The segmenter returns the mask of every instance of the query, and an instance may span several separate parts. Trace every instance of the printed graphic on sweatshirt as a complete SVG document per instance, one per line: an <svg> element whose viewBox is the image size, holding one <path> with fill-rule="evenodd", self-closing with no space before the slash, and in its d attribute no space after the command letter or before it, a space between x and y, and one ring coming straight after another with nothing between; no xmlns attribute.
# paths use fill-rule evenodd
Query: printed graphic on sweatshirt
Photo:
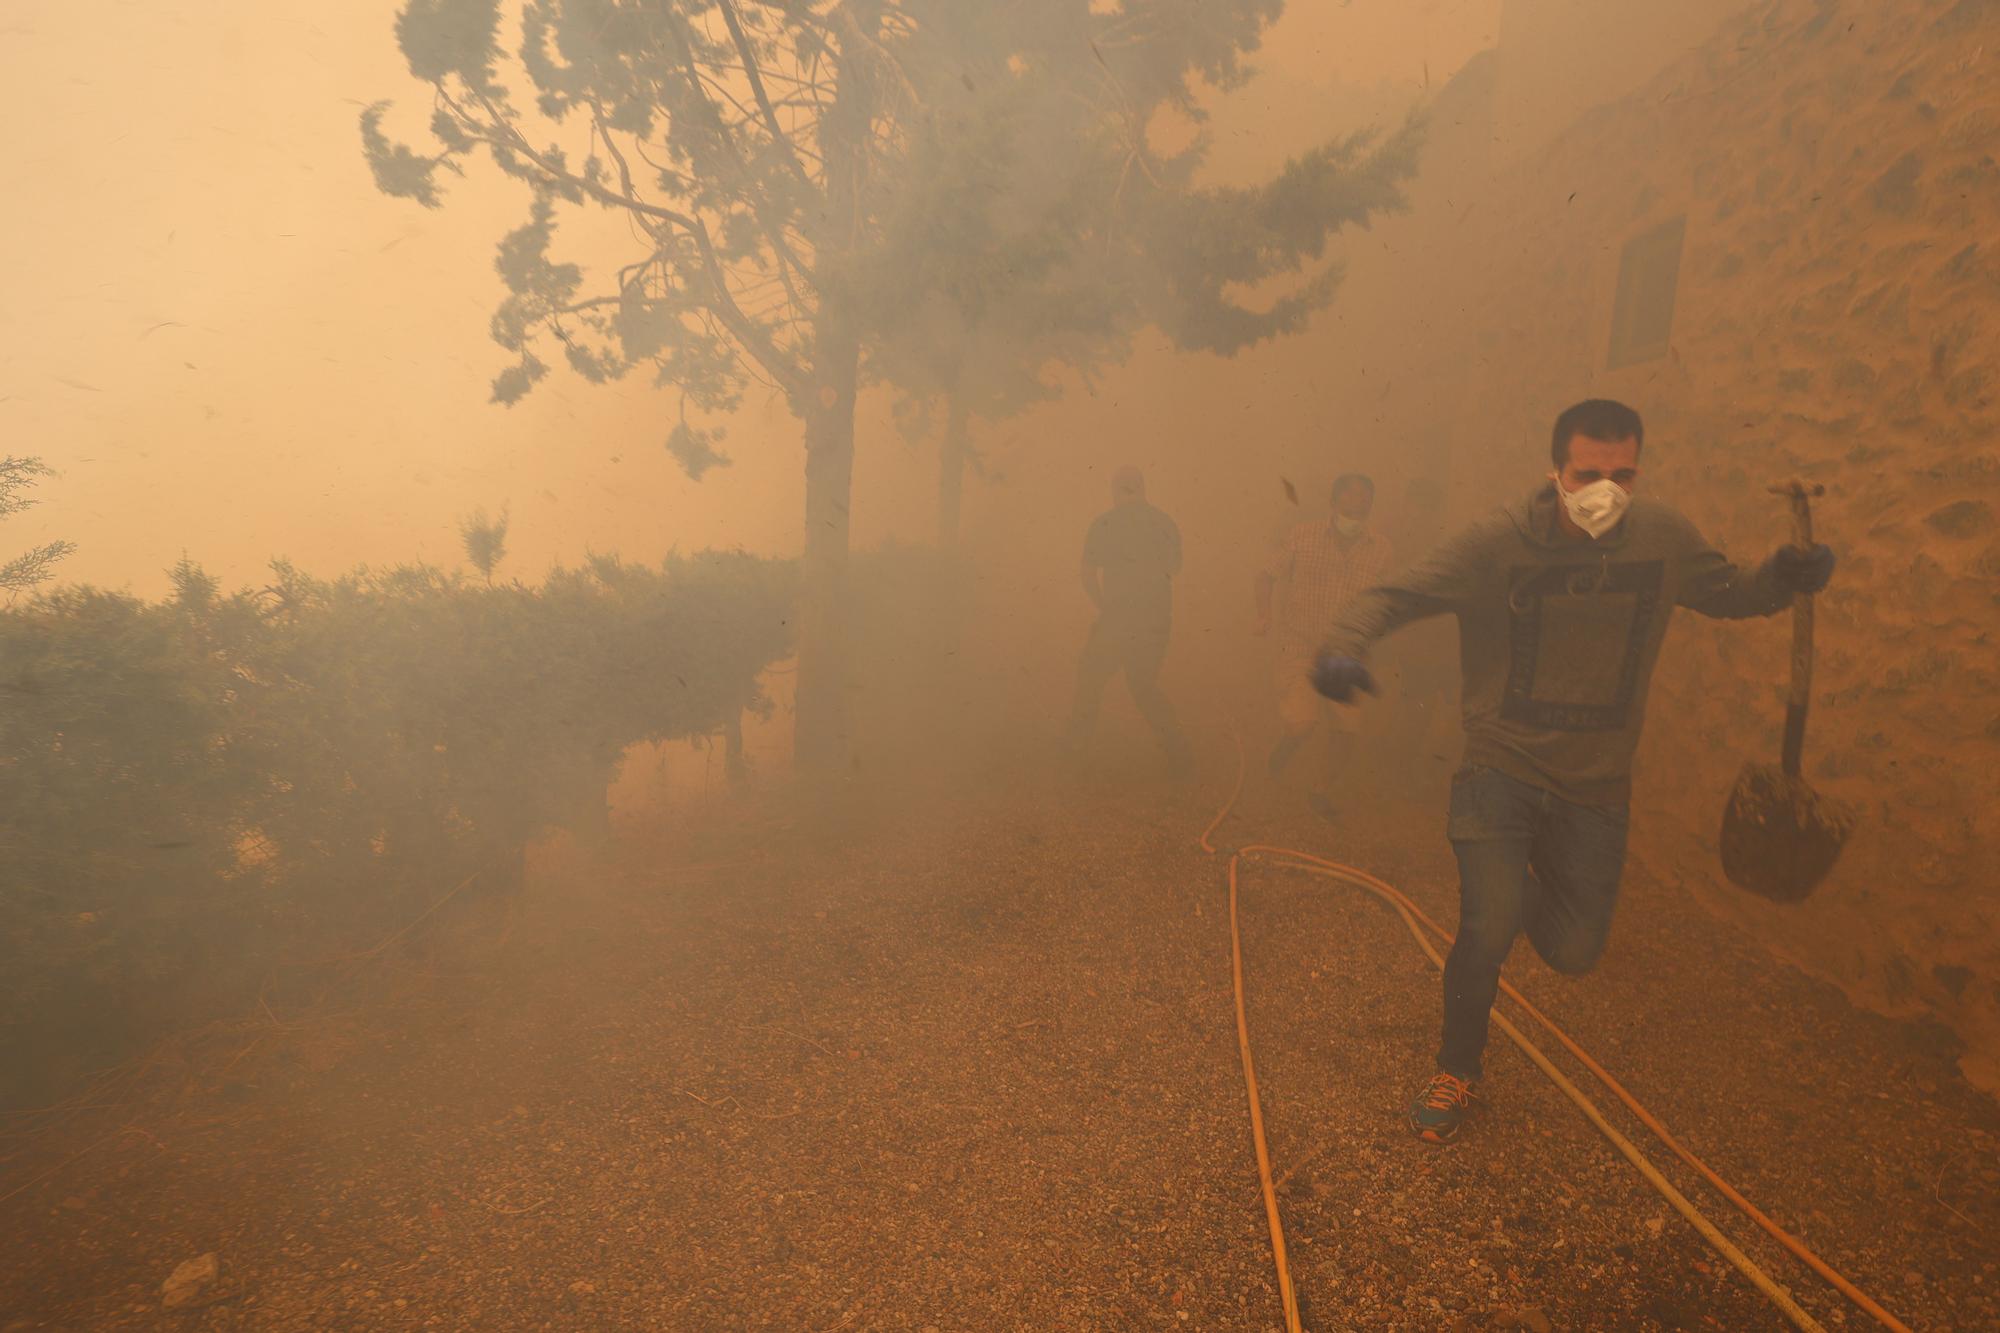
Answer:
<svg viewBox="0 0 2000 1333"><path fill-rule="evenodd" d="M1501 714L1506 720L1546 730L1574 732L1623 730L1631 721L1630 711L1654 622L1661 609L1664 562L1658 560L1565 566L1518 566L1510 570L1511 657Z"/></svg>

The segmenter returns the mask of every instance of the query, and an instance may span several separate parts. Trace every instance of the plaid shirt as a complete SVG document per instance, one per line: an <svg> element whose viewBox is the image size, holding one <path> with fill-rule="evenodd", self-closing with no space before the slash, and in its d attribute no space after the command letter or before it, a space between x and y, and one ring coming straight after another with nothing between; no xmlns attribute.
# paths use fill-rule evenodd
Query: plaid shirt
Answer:
<svg viewBox="0 0 2000 1333"><path fill-rule="evenodd" d="M1310 520L1294 526L1280 542L1265 571L1275 580L1289 580L1280 646L1283 650L1308 652L1319 648L1349 600L1383 580L1389 569L1391 549L1387 540L1369 528L1344 547L1331 520Z"/></svg>

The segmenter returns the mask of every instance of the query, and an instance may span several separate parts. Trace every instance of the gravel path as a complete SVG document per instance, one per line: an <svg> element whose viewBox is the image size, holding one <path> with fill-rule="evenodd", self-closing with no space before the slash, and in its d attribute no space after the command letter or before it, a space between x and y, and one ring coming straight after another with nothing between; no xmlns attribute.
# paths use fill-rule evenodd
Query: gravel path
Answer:
<svg viewBox="0 0 2000 1333"><path fill-rule="evenodd" d="M1100 788L1087 779L995 800L944 800L936 813L785 819L765 810L627 841L608 866L552 851L507 923L471 922L377 982L371 1003L268 1042L232 1069L200 1068L154 1100L84 1116L15 1164L0 1193L85 1146L92 1150L1 1206L0 1329L432 1327L861 1330L1250 1329L1281 1325L1233 1037L1223 866L1194 847L1216 791ZM1780 1320L1496 1032L1486 1113L1442 1151L1408 1140L1398 1121L1434 1043L1437 980L1394 916L1355 894L1296 873L1254 868L1244 879L1251 1022L1297 1282L1309 1329L1781 1329ZM1515 979L1726 1177L1917 1329L2000 1327L2000 1109L1957 1077L1949 1037L1857 1014L1831 989L1778 968L1676 893L1635 880L1600 971L1568 982L1517 951ZM1283 842L1369 866L1451 921L1449 862L1436 810L1384 804L1333 829L1254 789L1219 837ZM1675 1165L1668 1174L1829 1326L1869 1323ZM221 1272L186 1308L162 1310L161 1283L179 1262L210 1251Z"/></svg>

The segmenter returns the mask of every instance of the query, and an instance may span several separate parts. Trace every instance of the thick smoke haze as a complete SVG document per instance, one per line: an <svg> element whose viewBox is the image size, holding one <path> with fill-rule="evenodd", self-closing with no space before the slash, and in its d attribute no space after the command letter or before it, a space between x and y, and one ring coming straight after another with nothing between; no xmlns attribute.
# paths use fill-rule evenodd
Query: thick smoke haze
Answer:
<svg viewBox="0 0 2000 1333"><path fill-rule="evenodd" d="M2000 1L1912 0L7 0L0 8L0 394L0 1328L882 1330L2000 1328L2000 670Z"/></svg>
<svg viewBox="0 0 2000 1333"><path fill-rule="evenodd" d="M511 410L486 403L490 378L506 361L484 332L502 289L492 270L492 241L522 213L524 191L488 172L454 181L451 207L430 213L376 192L355 143L355 115L367 101L393 96L413 118L424 101L394 45L392 0L329 9L291 1L224 11L149 5L76 6L31 0L10 7L0 42L9 123L47 129L9 135L0 152L9 179L23 182L0 224L7 251L20 256L0 337L0 435L62 471L14 528L28 542L64 537L79 543L65 576L152 594L184 552L230 582L254 580L273 554L319 571L408 559L457 563L456 519L477 506L511 505L515 573L605 550L648 560L675 546L735 545L779 554L797 551L801 508L797 430L781 406L752 396L730 425L730 468L691 483L662 449L672 401L637 380L599 388L560 374ZM1496 35L1498 3L1294 6L1268 36L1257 79L1215 106L1213 175L1224 181L1269 173L1336 124L1390 126L1422 94L1425 71L1439 84ZM1048 510L1040 485L1070 490L1118 454L1063 405L1006 426L991 447L1024 463L1005 488L973 489L975 531ZM855 537L860 545L931 537L936 450L909 448L879 402L864 407ZM1127 408L1169 384L1239 401L1259 393L1245 365L1192 357L1140 364L1100 390ZM1235 410L1187 418L1184 400L1117 443L1162 458L1201 458L1209 432L1237 427ZM1314 433L1320 424L1286 392L1259 429ZM1064 517L1084 517L1103 487L1092 482ZM1188 475L1191 489L1229 479Z"/></svg>

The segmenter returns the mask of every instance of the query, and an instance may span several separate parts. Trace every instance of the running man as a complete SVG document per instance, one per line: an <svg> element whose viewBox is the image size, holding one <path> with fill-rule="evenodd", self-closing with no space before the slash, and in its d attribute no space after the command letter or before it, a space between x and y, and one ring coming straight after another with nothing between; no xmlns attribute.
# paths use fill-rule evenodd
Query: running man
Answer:
<svg viewBox="0 0 2000 1333"><path fill-rule="evenodd" d="M1172 773L1183 777L1191 768L1191 749L1158 682L1171 630L1171 582L1182 566L1181 538L1174 520L1146 501L1144 476L1137 467L1124 466L1113 477L1113 506L1094 521L1085 538L1081 567L1083 589L1099 610L1082 654L1066 744L1072 755L1078 755L1094 730L1104 690L1112 676L1122 671L1133 701L1162 744Z"/></svg>
<svg viewBox="0 0 2000 1333"><path fill-rule="evenodd" d="M1454 1139L1473 1101L1502 963L1522 932L1549 967L1570 977L1589 972L1605 947L1625 857L1632 758L1639 739L1650 678L1675 606L1719 620L1769 616L1827 585L1835 562L1830 548L1781 547L1753 573L1740 569L1707 544L1689 520L1663 502L1635 498L1644 428L1637 413L1620 403L1593 399L1564 411L1553 426L1551 479L1530 496L1462 533L1417 568L1358 597L1334 627L1313 667L1314 685L1342 704L1375 687L1366 663L1370 646L1401 626L1432 615L1454 614L1460 627L1465 755L1452 786L1448 831L1460 869L1460 927L1444 971L1442 1039L1433 1076L1410 1108L1408 1123L1417 1137L1437 1144Z"/></svg>
<svg viewBox="0 0 2000 1333"><path fill-rule="evenodd" d="M1314 774L1307 798L1317 811L1328 818L1334 815L1330 786L1344 755L1338 734L1350 729L1342 710L1329 710L1312 687L1311 670L1316 649L1324 642L1345 606L1387 574L1392 553L1388 541L1368 526L1376 489L1371 478L1352 472L1333 482L1330 514L1301 522L1288 531L1255 582L1256 633L1262 638L1271 632L1274 585L1286 580L1285 616L1274 663L1274 680L1282 733L1266 764L1273 778L1280 776L1320 723L1326 723L1326 747L1322 764Z"/></svg>

